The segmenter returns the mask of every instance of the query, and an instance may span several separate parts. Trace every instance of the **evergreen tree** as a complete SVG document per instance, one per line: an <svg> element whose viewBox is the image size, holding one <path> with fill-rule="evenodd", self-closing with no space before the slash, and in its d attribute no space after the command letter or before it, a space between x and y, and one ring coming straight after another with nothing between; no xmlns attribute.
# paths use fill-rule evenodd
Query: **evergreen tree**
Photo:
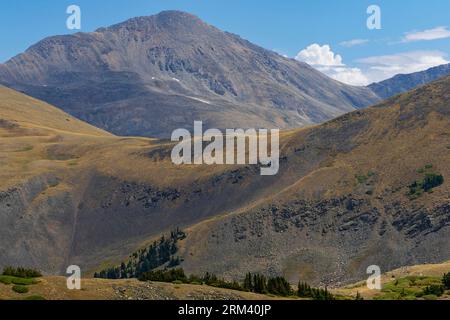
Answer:
<svg viewBox="0 0 450 320"><path fill-rule="evenodd" d="M244 280L243 285L244 290L251 292L254 290L253 281L252 282L252 277L251 273L247 273Z"/></svg>
<svg viewBox="0 0 450 320"><path fill-rule="evenodd" d="M445 288L445 289L450 290L450 272L445 274L444 275L442 279L442 282Z"/></svg>

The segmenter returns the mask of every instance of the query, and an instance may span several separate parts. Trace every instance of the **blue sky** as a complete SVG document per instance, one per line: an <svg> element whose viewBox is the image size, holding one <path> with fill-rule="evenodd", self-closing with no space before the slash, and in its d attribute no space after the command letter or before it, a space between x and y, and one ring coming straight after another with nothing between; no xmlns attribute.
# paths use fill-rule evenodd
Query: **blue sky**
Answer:
<svg viewBox="0 0 450 320"><path fill-rule="evenodd" d="M175 9L190 12L221 29L235 33L257 44L292 58L296 57L313 65L320 70L341 81L354 84L363 84L384 79L398 73L409 73L450 61L450 1L446 0L304 0L143 0L42 0L38 1L20 0L3 0L0 6L0 62L4 62L46 36L72 33L66 26L66 8L73 4L80 6L82 14L82 32L87 32L122 21L135 16L150 15L165 10ZM381 9L382 30L369 30L366 25L368 5L377 4Z"/></svg>

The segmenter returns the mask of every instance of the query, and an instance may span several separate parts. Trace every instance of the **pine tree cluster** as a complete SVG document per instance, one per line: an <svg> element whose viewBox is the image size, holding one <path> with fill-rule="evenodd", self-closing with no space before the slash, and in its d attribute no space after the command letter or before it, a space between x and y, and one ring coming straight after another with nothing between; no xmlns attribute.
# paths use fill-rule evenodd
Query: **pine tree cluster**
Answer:
<svg viewBox="0 0 450 320"><path fill-rule="evenodd" d="M281 277L272 277L267 279L264 275L248 273L245 277L243 284L244 290L251 292L263 294L272 294L280 296L288 296L293 294L293 291L289 283L285 278Z"/></svg>
<svg viewBox="0 0 450 320"><path fill-rule="evenodd" d="M306 298L310 298L314 300L334 300L334 296L329 292L327 288L323 289L319 288L314 288L307 284L307 283L299 281L297 294L299 297Z"/></svg>
<svg viewBox="0 0 450 320"><path fill-rule="evenodd" d="M165 265L170 268L176 267L181 263L181 259L176 254L178 250L177 243L180 240L184 239L186 236L184 232L177 228L177 229L171 232L170 237L167 238L163 236L147 248L138 251L133 253L128 261L129 262L122 262L119 266L106 269L94 274L94 278L118 279L133 278L138 278L143 274Z"/></svg>

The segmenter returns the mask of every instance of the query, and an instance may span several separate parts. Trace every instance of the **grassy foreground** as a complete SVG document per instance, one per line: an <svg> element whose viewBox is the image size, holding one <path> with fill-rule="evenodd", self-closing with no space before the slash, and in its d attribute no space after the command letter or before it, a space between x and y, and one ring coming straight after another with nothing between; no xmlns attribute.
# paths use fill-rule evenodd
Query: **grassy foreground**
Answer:
<svg viewBox="0 0 450 320"><path fill-rule="evenodd" d="M67 290L66 277L52 277L26 278L1 275L0 280L0 300L99 300L166 300L170 299L195 300L257 300L290 299L301 300L297 297L284 298L220 288L205 285L138 281L134 279L121 279L117 280L101 279L82 279L82 290ZM450 272L450 261L440 264L432 264L404 267L387 273L382 276L382 291L369 290L363 282L330 291L340 299L356 299L357 294L360 298L367 300L450 300L450 290L446 289L441 293L437 294L434 290L442 284L442 274Z"/></svg>

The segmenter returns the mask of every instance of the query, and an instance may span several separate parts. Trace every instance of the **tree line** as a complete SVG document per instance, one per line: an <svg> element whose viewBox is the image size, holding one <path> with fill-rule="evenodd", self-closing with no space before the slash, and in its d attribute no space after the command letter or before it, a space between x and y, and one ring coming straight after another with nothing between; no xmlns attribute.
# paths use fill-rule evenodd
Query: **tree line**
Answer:
<svg viewBox="0 0 450 320"><path fill-rule="evenodd" d="M6 276L10 276L24 278L33 278L42 277L42 276L41 272L35 269L30 268L18 267L14 267L8 266L3 269L2 275Z"/></svg>
<svg viewBox="0 0 450 320"><path fill-rule="evenodd" d="M269 294L282 297L297 296L303 298L308 298L316 300L333 300L336 298L326 289L314 288L303 282L299 282L298 289L294 290L286 279L280 276L274 277L269 277L256 273L254 274L250 273L246 274L244 281L242 283L237 281L228 281L219 278L215 275L207 272L203 277L193 275L187 276L182 268L171 269L151 271L143 273L138 279L142 281L150 281L176 283L195 284L203 284L211 286L247 292L251 292L261 294Z"/></svg>

